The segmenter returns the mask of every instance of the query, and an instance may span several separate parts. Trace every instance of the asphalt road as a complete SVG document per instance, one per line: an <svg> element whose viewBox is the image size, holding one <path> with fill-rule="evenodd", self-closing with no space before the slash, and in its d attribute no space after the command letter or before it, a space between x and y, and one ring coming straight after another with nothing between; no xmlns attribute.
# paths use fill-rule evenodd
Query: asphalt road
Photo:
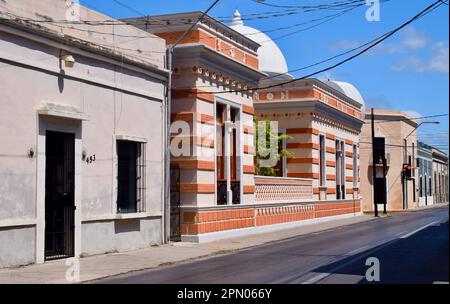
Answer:
<svg viewBox="0 0 450 304"><path fill-rule="evenodd" d="M301 236L228 254L170 266L102 279L94 283L122 283L137 284L154 283L187 284L191 283L238 284L285 283L322 284L420 283L449 282L449 210L447 206L398 215ZM367 282L365 275L368 269L377 263L366 266L366 259L376 257L379 262L378 272L371 268L369 272L373 275L379 274L380 281Z"/></svg>

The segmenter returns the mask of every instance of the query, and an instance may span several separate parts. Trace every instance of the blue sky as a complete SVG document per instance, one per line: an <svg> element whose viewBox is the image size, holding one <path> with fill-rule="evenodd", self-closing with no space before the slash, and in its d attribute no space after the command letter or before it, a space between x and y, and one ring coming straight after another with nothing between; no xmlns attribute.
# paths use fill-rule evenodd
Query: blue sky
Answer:
<svg viewBox="0 0 450 304"><path fill-rule="evenodd" d="M427 116L449 112L449 23L448 6L443 5L389 39L372 51L327 73L315 77L351 82L360 90L367 103L368 107L397 109L407 111L414 111L412 115ZM322 60L364 43L402 24L434 1L430 0L391 0L380 5L380 22L368 22L365 17L368 7L361 7L316 27L276 41L286 57L290 71ZM187 11L204 10L211 4L213 0L175 0L165 1L143 0L118 0L143 14L152 15ZM320 12L304 12L282 17L245 21L246 25L265 31L289 26L336 13L334 10ZM231 17L237 7L243 16L257 13L283 11L284 9L265 6L250 0L222 0L209 14L216 18ZM80 0L81 4L116 18L136 16L137 13L118 4L113 0ZM438 118L440 125L423 125L420 129L421 138L431 144L448 145L448 117ZM268 4L291 5L329 3L337 0L304 1L294 0L266 0ZM273 38L304 28L304 26L266 33ZM298 78L306 73L315 71L317 67L292 74ZM319 67L326 67L332 63L328 63Z"/></svg>

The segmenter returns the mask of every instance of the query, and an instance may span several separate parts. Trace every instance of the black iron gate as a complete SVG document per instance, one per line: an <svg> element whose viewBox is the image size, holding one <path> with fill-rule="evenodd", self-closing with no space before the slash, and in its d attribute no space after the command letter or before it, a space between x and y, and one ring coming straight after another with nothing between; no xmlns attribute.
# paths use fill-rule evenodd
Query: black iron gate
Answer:
<svg viewBox="0 0 450 304"><path fill-rule="evenodd" d="M74 256L74 215L75 211L74 198L74 171L75 167L74 162L74 134L47 131L46 136L46 161L45 202L45 260L51 260L72 257Z"/></svg>
<svg viewBox="0 0 450 304"><path fill-rule="evenodd" d="M181 232L180 227L181 223L180 200L180 168L177 166L171 166L170 171L170 241L181 241Z"/></svg>

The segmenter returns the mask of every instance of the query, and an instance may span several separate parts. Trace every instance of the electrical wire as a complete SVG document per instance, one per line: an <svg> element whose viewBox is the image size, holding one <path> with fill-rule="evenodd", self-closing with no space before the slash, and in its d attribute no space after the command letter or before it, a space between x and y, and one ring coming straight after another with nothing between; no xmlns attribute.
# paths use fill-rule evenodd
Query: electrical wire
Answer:
<svg viewBox="0 0 450 304"><path fill-rule="evenodd" d="M128 25L123 22L119 20L115 19L95 20L80 20L78 21L62 20L34 19L30 19L29 21L40 23L46 23L50 22L54 23L77 24L86 24L95 26L108 25ZM289 10L261 13L257 14L241 15L242 20L247 21L259 19L264 19L288 16L294 14L298 14L311 11L299 10L295 11ZM167 25L167 22L178 22L181 24L191 24L195 21L183 18L177 19L179 20L164 19L140 21L129 21L126 23L130 23L133 25ZM142 13L128 5L127 5L122 2L117 0L112 0L122 6L137 14L142 17L153 17ZM232 21L232 17L217 17L216 20L224 22ZM323 10L326 8L319 8L313 11ZM356 2L360 2L365 0L358 0ZM255 16L247 18L244 16ZM354 0L348 2L354 2ZM384 0L387 1L391 0Z"/></svg>
<svg viewBox="0 0 450 304"><path fill-rule="evenodd" d="M438 0L428 6L413 17L398 27L382 36L382 38L377 40L359 52L333 65L311 73L306 75L302 77L291 79L293 80L284 81L274 84L261 87L254 87L245 89L210 92L212 94L222 94L246 92L258 90L264 90L282 86L293 83L297 82L297 81L309 78L313 76L335 68L348 62L360 56L379 44L387 39L410 24L421 18L438 7L442 5L442 1Z"/></svg>
<svg viewBox="0 0 450 304"><path fill-rule="evenodd" d="M307 25L311 23L334 17L338 17L342 14L333 14L325 16L319 18L313 19L299 23L294 24L287 26L280 27L263 30L245 34L246 37L256 35L262 33L266 33L264 34L290 29L304 25ZM104 32L98 31L87 29L89 30L72 27L61 25L56 22L49 21L50 24L54 24L59 26L65 28L73 29L79 31L99 34L104 35L114 35L118 37L135 38L147 38L162 39L159 37L153 37L138 35L128 35L114 34L110 32ZM198 38L191 38L192 41L198 41L212 39L208 37L200 37ZM33 19L22 19L28 21L33 22ZM176 38L177 37L171 36L166 39ZM273 41L271 40L267 40L266 42ZM306 30L305 28L300 31Z"/></svg>

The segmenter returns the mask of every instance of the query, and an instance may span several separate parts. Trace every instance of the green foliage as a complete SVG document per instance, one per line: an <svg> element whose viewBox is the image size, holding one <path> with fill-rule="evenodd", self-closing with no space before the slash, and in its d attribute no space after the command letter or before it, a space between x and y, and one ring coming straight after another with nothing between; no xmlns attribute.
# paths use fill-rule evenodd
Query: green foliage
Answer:
<svg viewBox="0 0 450 304"><path fill-rule="evenodd" d="M255 155L255 174L263 176L276 176L279 169L276 167L260 167L260 160L271 160L275 163L282 160L284 157L288 158L293 156L295 154L285 149L277 150L276 153L264 153L265 151L260 151L260 144L267 149L270 149L270 147L277 147L277 142L280 146L283 140L291 139L291 137L285 134L278 134L278 129L271 129L269 120L261 121L264 123L265 133L265 143L259 143L259 137L258 135L260 131L264 132L264 130L259 130L259 126L258 122L254 118L255 132L255 146L256 150Z"/></svg>

